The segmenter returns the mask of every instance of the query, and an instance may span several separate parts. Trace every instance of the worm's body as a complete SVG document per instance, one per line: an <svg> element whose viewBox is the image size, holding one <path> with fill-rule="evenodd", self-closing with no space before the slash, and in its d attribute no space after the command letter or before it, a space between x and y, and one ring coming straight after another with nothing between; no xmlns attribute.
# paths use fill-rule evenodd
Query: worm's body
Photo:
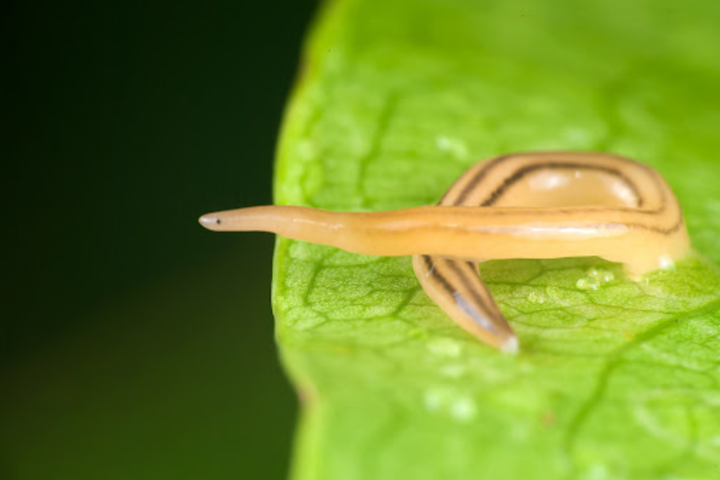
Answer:
<svg viewBox="0 0 720 480"><path fill-rule="evenodd" d="M303 207L275 206L254 207L204 215L199 221L209 229L223 231L268 231L292 238L334 246L356 253L387 256L413 255L414 270L426 293L461 326L484 341L501 349L513 351L518 347L515 336L478 274L477 262L491 259L596 256L623 264L632 275L640 275L682 258L690 246L680 207L668 185L656 171L645 165L614 155L595 153L548 152L506 155L478 163L455 182L436 206L420 207L387 212L353 213L330 212Z"/></svg>

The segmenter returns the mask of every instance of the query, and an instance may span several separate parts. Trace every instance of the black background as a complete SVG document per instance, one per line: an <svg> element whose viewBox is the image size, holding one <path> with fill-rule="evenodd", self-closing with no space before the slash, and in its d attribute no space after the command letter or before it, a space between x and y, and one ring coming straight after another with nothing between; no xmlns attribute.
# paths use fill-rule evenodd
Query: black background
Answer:
<svg viewBox="0 0 720 480"><path fill-rule="evenodd" d="M1 106L3 114L2 171L4 202L2 316L0 330L0 479L190 479L285 478L297 403L277 360L269 301L272 235L210 234L197 225L197 217L207 211L271 203L272 162L281 115L297 69L302 40L316 7L315 1L211 2L2 1L0 16L2 41Z"/></svg>

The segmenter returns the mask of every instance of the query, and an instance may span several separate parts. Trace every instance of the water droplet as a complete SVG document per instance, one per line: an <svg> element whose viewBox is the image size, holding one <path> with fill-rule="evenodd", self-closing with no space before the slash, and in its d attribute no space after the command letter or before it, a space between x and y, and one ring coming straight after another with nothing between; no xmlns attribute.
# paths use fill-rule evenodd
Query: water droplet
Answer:
<svg viewBox="0 0 720 480"><path fill-rule="evenodd" d="M547 296L552 300L560 300L562 297L562 292L558 287L552 286L548 286L545 290Z"/></svg>
<svg viewBox="0 0 720 480"><path fill-rule="evenodd" d="M545 301L545 297L541 294L536 292L532 292L528 295L527 299L529 302L537 304L543 304Z"/></svg>
<svg viewBox="0 0 720 480"><path fill-rule="evenodd" d="M599 268L591 268L587 271L588 276L596 280L601 283L606 283L610 281L614 280L614 274L607 270Z"/></svg>
<svg viewBox="0 0 720 480"><path fill-rule="evenodd" d="M609 473L607 465L597 463L589 466L582 476L582 480L604 480L609 478Z"/></svg>
<svg viewBox="0 0 720 480"><path fill-rule="evenodd" d="M430 412L448 415L458 422L468 422L475 418L477 414L477 406L473 397L455 388L443 387L435 387L425 392L423 402L426 409Z"/></svg>
<svg viewBox="0 0 720 480"><path fill-rule="evenodd" d="M468 396L461 396L454 399L450 406L450 415L456 420L460 422L468 422L475 418L477 411L477 407L473 399Z"/></svg>
<svg viewBox="0 0 720 480"><path fill-rule="evenodd" d="M438 390L429 390L425 392L424 400L424 404L426 409L431 412L436 412L440 410L444 405L446 396L445 392Z"/></svg>
<svg viewBox="0 0 720 480"><path fill-rule="evenodd" d="M659 268L662 270L675 271L675 264L673 260L670 256L666 255L662 255L658 260Z"/></svg>
<svg viewBox="0 0 720 480"><path fill-rule="evenodd" d="M449 338L437 338L429 341L427 346L430 352L437 355L456 358L460 355L462 348L461 344L456 341Z"/></svg>
<svg viewBox="0 0 720 480"><path fill-rule="evenodd" d="M467 147L462 140L444 135L441 135L436 138L436 144L438 149L451 154L457 158L462 159L467 157L468 151Z"/></svg>
<svg viewBox="0 0 720 480"><path fill-rule="evenodd" d="M441 367L440 372L442 375L453 378L457 378L461 377L465 374L467 369L465 365L461 364L449 364Z"/></svg>
<svg viewBox="0 0 720 480"><path fill-rule="evenodd" d="M600 282L594 278L590 277L585 277L577 280L576 286L578 289L586 291L591 290L595 291L599 288Z"/></svg>

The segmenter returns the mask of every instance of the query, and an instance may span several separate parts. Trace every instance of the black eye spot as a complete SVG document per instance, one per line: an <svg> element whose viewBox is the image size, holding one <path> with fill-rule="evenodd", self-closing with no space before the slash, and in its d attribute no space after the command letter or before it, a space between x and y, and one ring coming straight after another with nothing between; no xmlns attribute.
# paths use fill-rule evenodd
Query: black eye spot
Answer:
<svg viewBox="0 0 720 480"><path fill-rule="evenodd" d="M222 223L221 219L217 218L219 219L216 219L216 224L220 224Z"/></svg>

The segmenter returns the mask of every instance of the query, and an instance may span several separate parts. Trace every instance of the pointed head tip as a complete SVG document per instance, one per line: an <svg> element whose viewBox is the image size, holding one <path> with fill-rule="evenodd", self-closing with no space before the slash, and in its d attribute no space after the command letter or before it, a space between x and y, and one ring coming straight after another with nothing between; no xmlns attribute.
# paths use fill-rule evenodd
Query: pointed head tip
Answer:
<svg viewBox="0 0 720 480"><path fill-rule="evenodd" d="M519 343L516 337L513 335L506 340L501 348L502 352L510 354L517 354L519 349Z"/></svg>
<svg viewBox="0 0 720 480"><path fill-rule="evenodd" d="M211 230L216 230L218 225L221 224L221 219L211 214L207 214L200 217L198 222L203 226Z"/></svg>

